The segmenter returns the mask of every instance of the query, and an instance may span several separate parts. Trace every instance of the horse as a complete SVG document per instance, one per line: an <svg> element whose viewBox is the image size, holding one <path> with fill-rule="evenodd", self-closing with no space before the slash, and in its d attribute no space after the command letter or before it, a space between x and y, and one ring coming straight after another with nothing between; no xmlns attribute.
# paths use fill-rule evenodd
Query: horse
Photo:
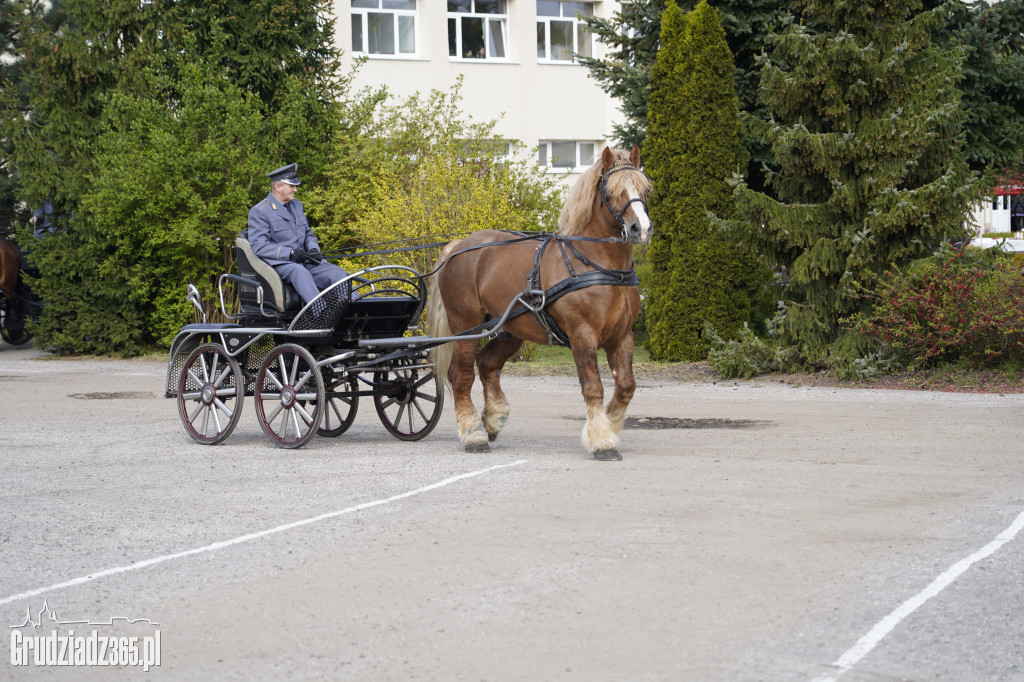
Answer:
<svg viewBox="0 0 1024 682"><path fill-rule="evenodd" d="M454 341L432 349L435 375L453 394L460 443L467 452L487 452L506 422L510 409L500 384L500 370L525 340L545 344L559 338L571 348L588 414L580 439L594 460L621 460L618 435L634 392L632 327L640 310L640 296L632 259L633 245L648 242L653 230L645 202L652 183L640 170L640 150L635 145L629 153L609 147L604 149L598 162L581 175L570 191L558 221L558 231L546 241L536 238L510 239L507 231L483 230L447 245L442 251L431 283L426 324L432 336L442 338L501 317L515 299L529 293L543 313L521 314L506 320L500 333L477 352L477 340ZM615 381L614 395L606 407L597 358L598 348L604 349ZM484 408L478 417L470 395L476 363L484 394ZM594 283L583 288L571 288L555 300L548 294L553 284L580 280ZM558 247L546 248L552 240Z"/></svg>
<svg viewBox="0 0 1024 682"><path fill-rule="evenodd" d="M19 300L14 296L18 284L21 259L18 249L11 241L4 237L0 237L0 292L6 300L5 305L5 318L11 317L3 321L4 327L15 321L16 312L20 309Z"/></svg>
<svg viewBox="0 0 1024 682"><path fill-rule="evenodd" d="M24 282L21 269L25 262L16 245L7 238L0 237L0 290L0 338L12 345L21 345L28 342L33 336L25 327L27 318L38 319L41 303Z"/></svg>

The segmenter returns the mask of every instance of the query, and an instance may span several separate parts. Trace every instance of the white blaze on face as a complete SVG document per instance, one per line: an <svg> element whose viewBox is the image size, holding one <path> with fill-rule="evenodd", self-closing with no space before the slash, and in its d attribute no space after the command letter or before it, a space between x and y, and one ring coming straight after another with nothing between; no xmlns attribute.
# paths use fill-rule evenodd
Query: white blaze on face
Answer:
<svg viewBox="0 0 1024 682"><path fill-rule="evenodd" d="M628 195L631 202L629 205L633 213L636 220L635 224L639 229L639 243L643 243L647 242L650 236L652 225L643 203L640 201L631 201L634 199L641 199L635 188L631 187L628 190Z"/></svg>

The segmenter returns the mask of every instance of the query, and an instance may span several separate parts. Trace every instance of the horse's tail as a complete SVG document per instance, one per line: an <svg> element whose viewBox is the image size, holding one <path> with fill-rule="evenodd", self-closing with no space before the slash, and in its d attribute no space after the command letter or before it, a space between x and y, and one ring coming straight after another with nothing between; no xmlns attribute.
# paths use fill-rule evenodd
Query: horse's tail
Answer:
<svg viewBox="0 0 1024 682"><path fill-rule="evenodd" d="M442 253L436 265L429 289L426 323L428 334L433 337L443 337L452 336L448 316L440 290L439 282L444 262L451 248L450 244ZM434 365L434 372L443 386L451 390L448 372L452 359L452 346L450 342L435 347L430 351L431 359Z"/></svg>

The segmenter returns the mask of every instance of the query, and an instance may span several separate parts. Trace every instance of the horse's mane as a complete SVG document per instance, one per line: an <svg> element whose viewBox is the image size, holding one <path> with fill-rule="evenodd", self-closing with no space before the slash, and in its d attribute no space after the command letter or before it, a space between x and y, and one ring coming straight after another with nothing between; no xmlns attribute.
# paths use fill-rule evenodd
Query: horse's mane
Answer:
<svg viewBox="0 0 1024 682"><path fill-rule="evenodd" d="M566 236L574 236L582 234L591 220L595 196L598 192L604 169L602 161L600 157L588 170L583 173L571 189L558 221L558 232ZM626 184L634 173L619 172L608 175L607 194L611 197L617 196L624 192ZM613 149L614 157L613 165L619 163L629 163L629 153L618 149ZM637 173L642 179L637 189L645 195L650 188L647 177Z"/></svg>
<svg viewBox="0 0 1024 682"><path fill-rule="evenodd" d="M601 180L603 169L599 158L576 182L571 189L558 221L558 233L568 236L572 236L580 234L591 219L594 195L598 190L598 184Z"/></svg>

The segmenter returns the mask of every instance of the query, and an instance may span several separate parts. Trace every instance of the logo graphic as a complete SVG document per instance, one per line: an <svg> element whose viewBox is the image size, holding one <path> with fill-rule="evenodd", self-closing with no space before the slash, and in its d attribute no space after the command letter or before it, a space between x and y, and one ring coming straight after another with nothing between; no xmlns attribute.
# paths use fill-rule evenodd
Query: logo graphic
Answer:
<svg viewBox="0 0 1024 682"><path fill-rule="evenodd" d="M11 625L11 644L10 662L12 666L62 667L79 666L141 666L146 673L152 667L160 665L160 624L144 618L111 617L108 621L61 620L45 600L34 619L30 607L26 607L25 619L21 624ZM117 634L99 634L95 627L105 627L114 630ZM127 631L142 630L153 634L119 634ZM93 628L88 635L81 632ZM42 630L46 634L34 634Z"/></svg>

